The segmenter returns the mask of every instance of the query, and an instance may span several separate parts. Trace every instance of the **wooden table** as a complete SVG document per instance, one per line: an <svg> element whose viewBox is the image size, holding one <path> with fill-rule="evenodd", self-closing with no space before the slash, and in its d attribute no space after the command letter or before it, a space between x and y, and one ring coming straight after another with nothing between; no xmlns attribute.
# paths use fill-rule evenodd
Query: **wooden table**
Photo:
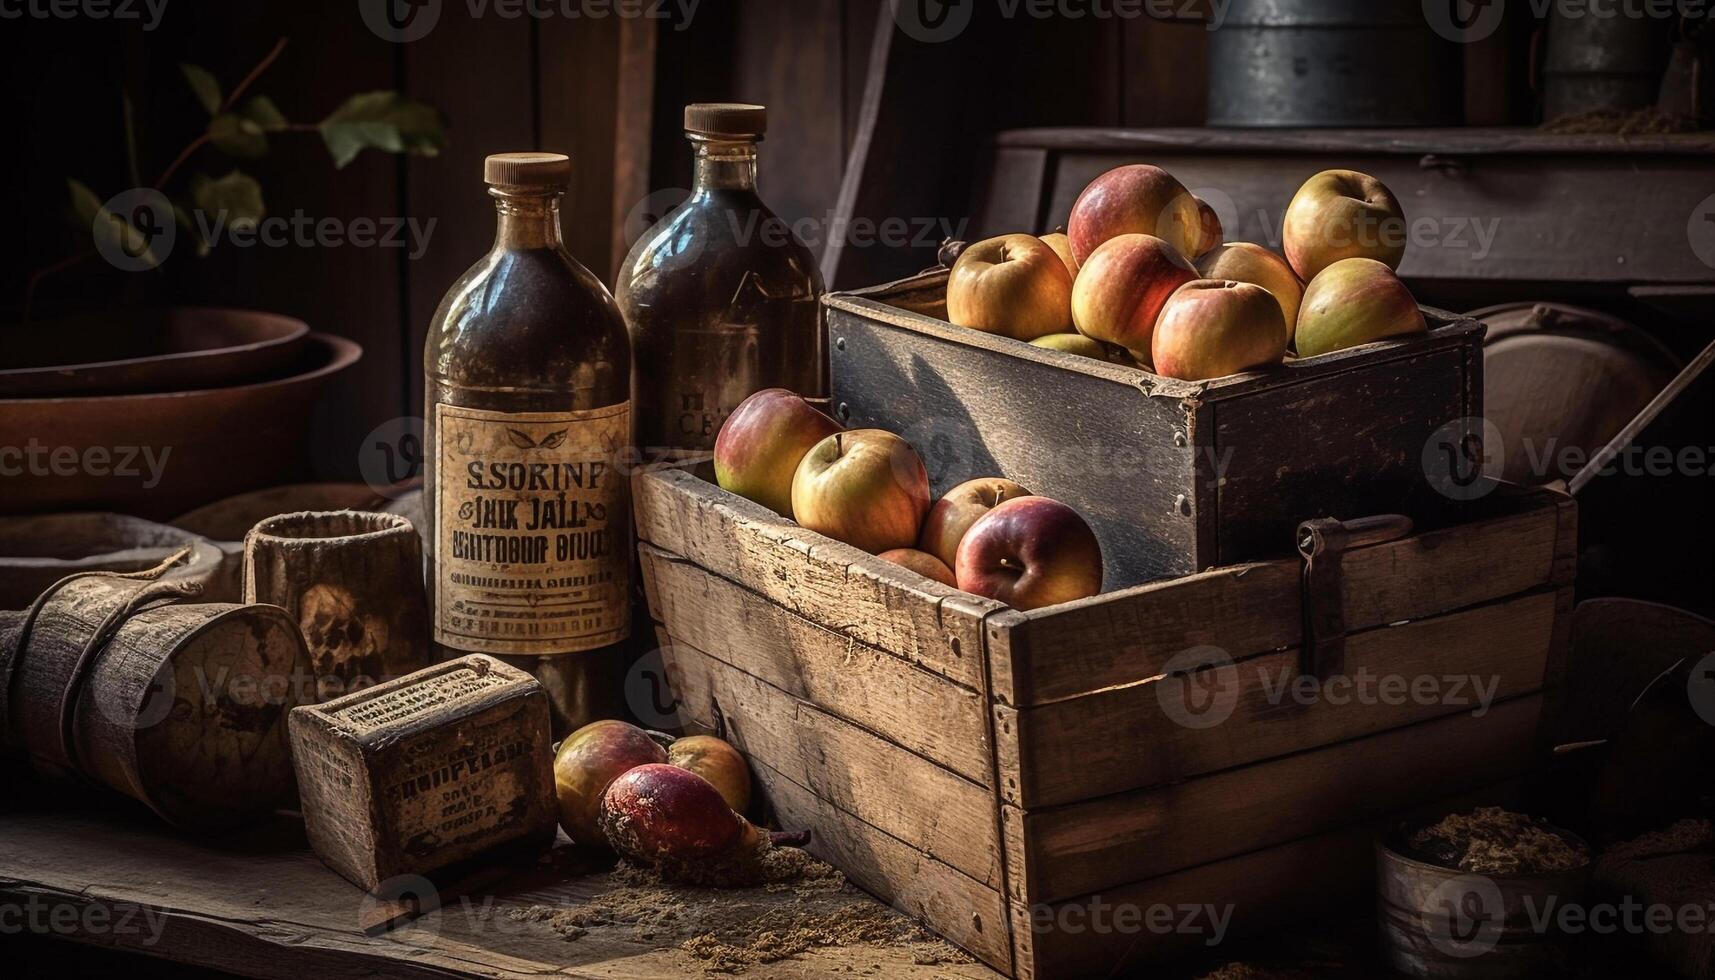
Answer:
<svg viewBox="0 0 1715 980"><path fill-rule="evenodd" d="M288 978L457 977L676 978L702 976L711 963L680 948L684 933L648 936L637 924L593 925L572 940L542 922L518 921L508 910L547 906L562 909L600 901L623 886L588 855L564 843L533 868L473 884L465 895L445 898L441 909L389 931L367 936L361 923L376 918L376 902L326 868L308 851L299 822L285 817L234 838L210 842L173 835L143 813L105 798L96 803L35 802L0 815L0 929L42 932L85 943L248 976ZM995 978L993 973L939 941L815 948L772 963L745 964L741 976L766 980L818 977ZM754 888L719 893L739 916L763 916L795 902L793 889ZM862 893L840 892L835 899L866 915L884 907Z"/></svg>

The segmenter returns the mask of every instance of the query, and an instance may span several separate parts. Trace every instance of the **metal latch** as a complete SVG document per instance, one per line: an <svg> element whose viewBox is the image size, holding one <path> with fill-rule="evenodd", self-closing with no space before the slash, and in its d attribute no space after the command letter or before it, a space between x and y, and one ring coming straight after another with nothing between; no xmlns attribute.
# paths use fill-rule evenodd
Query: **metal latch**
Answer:
<svg viewBox="0 0 1715 980"><path fill-rule="evenodd" d="M1345 632L1342 561L1346 551L1402 539L1412 534L1413 522L1407 515L1384 514L1348 521L1326 518L1302 522L1297 529L1297 548L1304 561L1301 588L1302 625L1300 674L1323 679L1344 672Z"/></svg>

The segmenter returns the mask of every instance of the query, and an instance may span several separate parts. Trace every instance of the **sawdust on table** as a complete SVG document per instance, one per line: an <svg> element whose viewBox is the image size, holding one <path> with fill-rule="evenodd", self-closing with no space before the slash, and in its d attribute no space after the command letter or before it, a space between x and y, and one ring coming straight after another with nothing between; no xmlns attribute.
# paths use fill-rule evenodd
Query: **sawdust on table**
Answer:
<svg viewBox="0 0 1715 980"><path fill-rule="evenodd" d="M743 888L684 883L683 879L669 879L654 870L622 862L609 876L611 887L595 900L569 907L538 905L509 909L507 915L517 921L541 923L571 942L598 930L628 931L638 939L654 943L671 942L702 963L705 972L737 974L754 965L781 961L821 947L884 946L910 949L916 964L970 963L967 955L899 913L854 888L839 871L797 848L773 847L763 849Z"/></svg>
<svg viewBox="0 0 1715 980"><path fill-rule="evenodd" d="M1540 819L1494 807L1479 807L1469 812L1452 814L1414 834L1409 843L1419 854L1439 865L1479 874L1534 874L1567 871L1590 864L1591 857L1588 848L1566 837Z"/></svg>

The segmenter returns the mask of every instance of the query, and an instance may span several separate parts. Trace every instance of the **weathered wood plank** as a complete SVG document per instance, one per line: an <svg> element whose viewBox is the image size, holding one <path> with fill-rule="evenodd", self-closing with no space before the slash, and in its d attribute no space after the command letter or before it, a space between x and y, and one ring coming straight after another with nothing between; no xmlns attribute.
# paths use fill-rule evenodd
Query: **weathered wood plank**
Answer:
<svg viewBox="0 0 1715 980"><path fill-rule="evenodd" d="M1005 822L1010 898L1027 903L1054 901L1164 874L1327 830L1331 827L1485 786L1525 773L1535 757L1537 732L1544 702L1543 695L1530 695L1497 705L1480 715L1460 714L1176 784L1048 809L1025 811L1008 805Z"/></svg>
<svg viewBox="0 0 1715 980"><path fill-rule="evenodd" d="M1520 792L1516 782L1508 782L1206 865L1058 903L1009 903L1020 980L1084 976L1121 976L1128 965L1160 960L1178 953L1211 947L1236 936L1320 914L1343 901L1357 900L1374 891L1373 843L1379 832L1397 822L1483 805L1515 805ZM1210 927L1217 915L1225 925L1218 937Z"/></svg>
<svg viewBox="0 0 1715 980"><path fill-rule="evenodd" d="M1220 646L1236 659L1299 643L1301 594L1299 562L1284 560L1219 569L1023 614L1002 614L990 623L990 657L994 664L996 697L1021 708L1153 678L1170 658L1192 646ZM1526 494L1499 516L1348 552L1342 557L1344 614L1348 630L1357 631L1461 609L1571 580L1572 566L1555 558L1565 533L1561 496L1543 491Z"/></svg>
<svg viewBox="0 0 1715 980"><path fill-rule="evenodd" d="M981 785L990 784L992 764L981 694L878 649L821 626L762 597L645 543L639 547L642 573L651 604L675 643L685 643L848 722L864 727Z"/></svg>
<svg viewBox="0 0 1715 980"><path fill-rule="evenodd" d="M718 575L753 588L772 601L867 644L889 651L974 689L981 688L981 620L988 612L1005 607L929 580L842 543L804 529L769 510L676 468L642 470L633 481L639 536L644 541L688 559Z"/></svg>
<svg viewBox="0 0 1715 980"><path fill-rule="evenodd" d="M1379 628L1347 637L1345 670L1321 696L1301 697L1297 688L1298 652L1287 650L1209 668L1188 676L1161 676L1077 698L1024 709L995 705L1002 788L1005 801L1028 808L1051 806L1171 781L1379 732L1468 709L1479 695L1469 679L1480 679L1494 701L1541 690L1554 632L1557 595L1550 591L1391 628ZM1426 703L1393 703L1379 695L1381 682L1423 685L1428 679L1465 678L1457 693L1468 700L1465 706L1449 704L1455 692ZM1359 697L1339 683L1369 683L1378 695Z"/></svg>
<svg viewBox="0 0 1715 980"><path fill-rule="evenodd" d="M760 785L783 826L813 828L810 852L842 870L851 881L894 908L927 924L931 929L996 968L1006 970L1010 952L1006 907L997 889L978 882L931 855L872 826L830 802L821 793L806 788L754 757L750 759Z"/></svg>
<svg viewBox="0 0 1715 980"><path fill-rule="evenodd" d="M1001 868L994 796L988 789L855 725L835 717L681 642L663 650L669 677L683 710L696 724L723 731L728 740L748 756L764 761L829 803L998 890Z"/></svg>

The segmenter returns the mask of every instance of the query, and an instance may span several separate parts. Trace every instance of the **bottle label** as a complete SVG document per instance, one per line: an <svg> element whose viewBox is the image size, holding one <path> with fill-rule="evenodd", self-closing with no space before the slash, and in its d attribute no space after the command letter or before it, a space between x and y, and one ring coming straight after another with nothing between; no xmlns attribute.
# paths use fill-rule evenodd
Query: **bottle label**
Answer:
<svg viewBox="0 0 1715 980"><path fill-rule="evenodd" d="M455 649L505 655L547 655L596 649L626 639L630 628L629 485L622 464L630 439L630 402L594 410L565 413L506 413L439 404L435 405L436 511L434 642Z"/></svg>

